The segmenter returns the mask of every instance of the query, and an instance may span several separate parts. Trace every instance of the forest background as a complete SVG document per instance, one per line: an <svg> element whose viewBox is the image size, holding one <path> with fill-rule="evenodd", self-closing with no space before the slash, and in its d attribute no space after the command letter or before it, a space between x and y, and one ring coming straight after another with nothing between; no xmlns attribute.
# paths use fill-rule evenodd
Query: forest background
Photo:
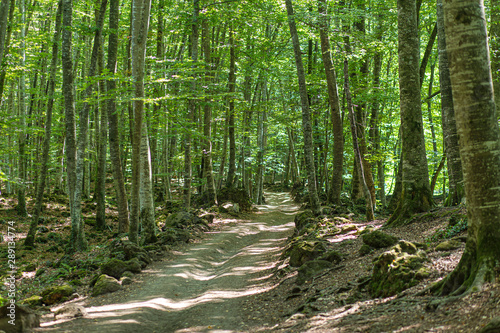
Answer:
<svg viewBox="0 0 500 333"><path fill-rule="evenodd" d="M137 242L140 214L145 244L155 239L154 202L182 198L184 207L191 207L193 200L212 206L227 189L242 188L255 203L262 203L264 183L280 184L310 197L313 210L318 211L320 202L337 205L347 202L365 206L368 221L376 214L397 211L389 222L399 222L415 212L431 208L436 198L449 206L463 201L463 183L453 120L450 86L443 86L443 45L437 41L445 32L435 1L416 1L417 42L410 49L417 54L419 79L411 95L421 111L413 111L407 123L421 126L421 136L406 130L400 94L398 36L412 28L398 26L397 1L294 1L292 11L290 1L165 1L149 2L89 1L50 1L2 0L0 10L0 95L1 99L0 184L3 195L17 194L19 215L27 215L26 196L35 198L36 205L26 245L33 242L44 196L52 193L70 195L72 223L71 250L86 249L80 201L96 201L96 228L106 228L106 205L118 206L118 230ZM405 133L426 146L417 153L405 153L419 158L413 178L425 181L423 205L403 206L403 181ZM494 82L499 68L496 39L498 7L496 1L486 2ZM106 180L114 179L116 197L105 196ZM298 53L303 63L304 84L297 85ZM292 44L290 17L296 23L298 44ZM310 111L310 135L307 131L306 104Z"/></svg>

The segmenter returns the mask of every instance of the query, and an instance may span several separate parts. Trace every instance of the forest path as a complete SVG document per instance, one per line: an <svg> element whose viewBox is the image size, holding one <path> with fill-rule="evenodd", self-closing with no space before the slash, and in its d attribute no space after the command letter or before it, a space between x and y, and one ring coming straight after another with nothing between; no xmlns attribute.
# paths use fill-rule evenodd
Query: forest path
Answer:
<svg viewBox="0 0 500 333"><path fill-rule="evenodd" d="M289 197L288 193L266 193L267 204L258 206L258 212L249 220L238 220L223 227L218 231L212 232L199 243L191 244L172 260L153 263L143 274L137 275L142 279L142 283L134 283L115 293L87 299L82 302L88 313L87 317L60 323L54 322L42 323L43 329L36 330L42 332L173 332L179 333L192 332L248 332L262 330L267 324L250 320L242 305L245 300L253 295L267 291L272 287L267 280L277 264L286 238L291 234L294 226L293 219L298 208Z"/></svg>

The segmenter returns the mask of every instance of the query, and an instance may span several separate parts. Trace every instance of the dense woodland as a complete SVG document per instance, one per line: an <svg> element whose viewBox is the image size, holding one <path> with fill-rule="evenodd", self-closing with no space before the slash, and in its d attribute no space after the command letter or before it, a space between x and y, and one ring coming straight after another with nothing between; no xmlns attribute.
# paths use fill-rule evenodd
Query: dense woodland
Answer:
<svg viewBox="0 0 500 333"><path fill-rule="evenodd" d="M478 165L480 159L498 150L498 131L491 82L496 82L500 67L497 36L500 29L500 5L494 1L446 1L439 1L322 0L190 1L106 0L96 1L2 0L0 8L0 125L0 188L3 196L17 196L17 212L32 225L24 243L32 246L45 199L55 193L69 196L71 208L70 252L86 250L81 202L96 201L96 229L107 229L105 207L117 207L120 233L128 232L129 240L146 244L156 241L155 201L182 200L184 209L200 204L217 205L220 194L240 188L257 204L264 202L264 184L276 184L303 194L314 213L319 214L322 206L363 205L368 222L381 214L392 213L387 225L396 227L418 212L425 212L438 205L457 205L464 202L468 183L469 227L477 223L457 273L440 286L443 293L459 291L487 278L497 254L483 250L490 242L494 223L485 226L498 205L498 190L490 189L499 183L498 156ZM472 212L471 207L485 207L487 201L493 207L491 212ZM27 212L26 197L35 201L33 211ZM112 183L115 195L106 196L106 186ZM471 96L484 102L479 106L467 99ZM488 193L476 191L489 182Z"/></svg>

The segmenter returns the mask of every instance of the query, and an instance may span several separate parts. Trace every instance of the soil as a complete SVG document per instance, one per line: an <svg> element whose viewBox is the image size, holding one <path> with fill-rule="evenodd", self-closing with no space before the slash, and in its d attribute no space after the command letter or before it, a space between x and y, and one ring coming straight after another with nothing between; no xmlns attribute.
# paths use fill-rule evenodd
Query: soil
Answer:
<svg viewBox="0 0 500 333"><path fill-rule="evenodd" d="M402 239L428 244L429 268L432 272L429 278L393 297L372 300L361 283L371 274L372 260L385 250L376 250L362 257L358 251L362 244L358 231L369 225L378 228L386 221L382 220L369 222L350 221L358 227L345 234L328 237L328 241L345 256L342 262L300 286L295 283L296 269L292 269L281 256L287 240L293 233L293 219L299 208L286 193L266 193L267 204L257 207L258 211L243 218L216 219L216 227L203 238L176 251L169 257L150 265L140 274L134 276L134 283L113 294L78 299L71 302L86 307L86 318L54 321L51 313L42 318L42 327L36 332L295 332L477 332L493 318L500 316L500 289L497 284L485 286L482 291L459 298L437 298L425 292L427 287L445 276L455 267L462 254L463 246L453 251L441 252L433 251L439 240L431 237L447 223L452 208L444 208L431 214L417 216L411 225L385 231ZM465 239L463 231L457 239Z"/></svg>

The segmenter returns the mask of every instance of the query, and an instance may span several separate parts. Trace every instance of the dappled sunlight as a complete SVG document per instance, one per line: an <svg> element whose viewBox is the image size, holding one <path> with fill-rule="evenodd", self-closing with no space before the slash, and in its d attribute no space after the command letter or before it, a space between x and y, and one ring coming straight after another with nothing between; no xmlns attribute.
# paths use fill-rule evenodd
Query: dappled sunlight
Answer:
<svg viewBox="0 0 500 333"><path fill-rule="evenodd" d="M130 325L126 332L131 332L134 326L139 332L142 327L152 328L156 327L159 317L163 323L169 323L168 329L161 327L153 331L186 332L236 332L215 324L223 322L225 327L229 319L224 316L225 312L233 313L245 297L267 292L276 287L270 280L277 265L275 261L281 252L282 245L295 226L284 214L275 212L285 210L291 214L297 207L291 208L288 194L273 194L266 194L269 205L258 206L259 210L269 211L264 215L259 215L253 220L232 220L236 224L224 226L220 231L211 232L205 241L191 245L188 250L176 254L176 258L171 262L166 262L161 269L147 271L154 278L148 279L141 285L131 285L130 294L118 301L110 295L104 295L104 300L108 297L113 300L111 304L90 306L86 309L89 316L80 320L88 320L97 330L105 332L119 332L118 328L124 324ZM206 326L198 322L201 317L210 318ZM240 325L241 321L236 317L231 325ZM47 328L56 322L42 323Z"/></svg>

